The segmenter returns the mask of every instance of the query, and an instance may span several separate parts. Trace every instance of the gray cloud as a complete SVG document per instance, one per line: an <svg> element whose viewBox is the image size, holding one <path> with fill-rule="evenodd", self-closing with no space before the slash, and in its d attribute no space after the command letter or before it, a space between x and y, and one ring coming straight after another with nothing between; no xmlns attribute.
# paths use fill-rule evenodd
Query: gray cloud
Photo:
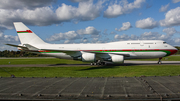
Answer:
<svg viewBox="0 0 180 101"><path fill-rule="evenodd" d="M106 11L104 11L104 17L108 18L112 18L117 17L121 15L130 13L134 10L142 7L142 4L146 1L144 0L136 0L132 3L128 3L128 1L127 0L123 0L122 2L121 0L119 4L115 3L109 6L108 7Z"/></svg>
<svg viewBox="0 0 180 101"><path fill-rule="evenodd" d="M157 32L146 32L142 34L141 34L139 38L139 39L146 40L166 40L170 37L169 36L161 34L160 34Z"/></svg>
<svg viewBox="0 0 180 101"><path fill-rule="evenodd" d="M115 39L122 40L130 40L130 37L129 36L125 34L121 35L116 34L114 37Z"/></svg>
<svg viewBox="0 0 180 101"><path fill-rule="evenodd" d="M6 35L3 34L3 32L0 32L0 51L7 50L17 50L17 48L11 47L3 44L11 43L16 44L20 44L20 42L18 36Z"/></svg>
<svg viewBox="0 0 180 101"><path fill-rule="evenodd" d="M175 30L172 28L168 29L164 29L163 32L167 33L166 35L162 34L160 34L157 32L145 32L140 35L141 36L131 35L129 36L125 34L120 35L118 34L115 35L114 38L116 41L131 40L161 40L165 41L169 44L174 45L178 45L180 42L180 38L174 38L172 37L174 33L177 33L176 30Z"/></svg>
<svg viewBox="0 0 180 101"><path fill-rule="evenodd" d="M65 36L64 33L58 33L60 34L55 34L51 36L52 37L45 39L48 41L56 41L65 40Z"/></svg>
<svg viewBox="0 0 180 101"><path fill-rule="evenodd" d="M63 4L55 10L52 9L54 8L48 6L44 4L44 5L39 4L39 1L37 1L37 6L35 2L34 1L34 5L36 5L36 8L30 10L31 6L28 8L16 9L6 9L2 7L1 6L0 13L0 29L12 29L14 28L12 23L15 22L19 21L23 22L27 25L32 25L45 26L55 24L61 24L62 22L73 21L73 20L77 22L80 21L84 21L93 20L98 17L99 17L102 9L102 4L104 3L103 1L99 1L95 4L93 4L93 1L81 2L79 3L78 7L74 7L70 5ZM44 1L44 2L46 1L48 5L50 5L54 0ZM28 0L29 1L24 0L27 1L22 3L24 3L31 2ZM17 5L13 5L18 7L20 7ZM40 7L43 6L45 7ZM20 4L22 4L21 2ZM49 2L50 4L48 4ZM9 4L9 1L8 2Z"/></svg>
<svg viewBox="0 0 180 101"><path fill-rule="evenodd" d="M14 0L16 1L8 0L0 0L0 9L9 9L7 10L14 9L36 9L38 7L39 8L40 7L49 6L56 2L58 0Z"/></svg>
<svg viewBox="0 0 180 101"><path fill-rule="evenodd" d="M72 41L70 40L65 40L64 42L65 44L72 43Z"/></svg>
<svg viewBox="0 0 180 101"><path fill-rule="evenodd" d="M81 38L81 42L86 43L90 41L86 38L83 38L82 40Z"/></svg>
<svg viewBox="0 0 180 101"><path fill-rule="evenodd" d="M79 39L80 38L79 34L78 34L74 31L68 31L68 32L56 34L52 35L51 37L46 39L48 41L59 41L67 39L68 40L72 40Z"/></svg>
<svg viewBox="0 0 180 101"><path fill-rule="evenodd" d="M6 35L4 35L1 31L0 33L0 43L4 44L7 43L19 43L19 39L18 36Z"/></svg>
<svg viewBox="0 0 180 101"><path fill-rule="evenodd" d="M119 29L115 28L116 31L122 31L130 29L132 27L130 23L131 22L126 22L121 25L124 25L120 28Z"/></svg>
<svg viewBox="0 0 180 101"><path fill-rule="evenodd" d="M159 12L166 12L168 10L169 6L169 4L165 5L164 7L163 4L159 10Z"/></svg>
<svg viewBox="0 0 180 101"><path fill-rule="evenodd" d="M121 35L118 35L118 34L114 36L115 39L122 40L138 40L136 39L143 40L168 40L166 39L171 38L171 36L160 34L157 32L145 32L139 36L133 35L129 36L125 34Z"/></svg>
<svg viewBox="0 0 180 101"><path fill-rule="evenodd" d="M97 35L102 31L99 31L95 28L92 26L90 26L85 29L77 30L77 33L83 35L81 34L92 35Z"/></svg>
<svg viewBox="0 0 180 101"><path fill-rule="evenodd" d="M167 33L166 34L171 36L175 34L176 33L180 33L178 32L177 32L175 28L167 28L163 29L163 32Z"/></svg>
<svg viewBox="0 0 180 101"><path fill-rule="evenodd" d="M70 0L68 1L75 2L82 2L91 1L89 0Z"/></svg>
<svg viewBox="0 0 180 101"><path fill-rule="evenodd" d="M140 20L136 21L136 26L137 28L146 29L152 29L156 27L158 27L159 24L157 24L159 23L152 18L150 17L142 20Z"/></svg>
<svg viewBox="0 0 180 101"><path fill-rule="evenodd" d="M180 7L177 7L177 8L169 10L165 15L165 19L163 20L161 20L159 21L161 26L171 27L174 26L179 26L180 24L180 18L179 20L180 16Z"/></svg>
<svg viewBox="0 0 180 101"><path fill-rule="evenodd" d="M177 3L180 2L180 0L172 0L173 3Z"/></svg>
<svg viewBox="0 0 180 101"><path fill-rule="evenodd" d="M113 31L111 32L109 33L111 34L115 34L117 33Z"/></svg>
<svg viewBox="0 0 180 101"><path fill-rule="evenodd" d="M91 37L99 37L100 35L98 34L102 31L99 31L95 28L91 26L88 27L84 29L82 29L75 31L70 31L63 33L55 34L51 36L52 37L45 39L48 41L57 41L66 40L67 42L65 43L69 42L67 43L74 42L72 40L80 39L81 38L85 35L91 35ZM70 41L67 41L68 40Z"/></svg>

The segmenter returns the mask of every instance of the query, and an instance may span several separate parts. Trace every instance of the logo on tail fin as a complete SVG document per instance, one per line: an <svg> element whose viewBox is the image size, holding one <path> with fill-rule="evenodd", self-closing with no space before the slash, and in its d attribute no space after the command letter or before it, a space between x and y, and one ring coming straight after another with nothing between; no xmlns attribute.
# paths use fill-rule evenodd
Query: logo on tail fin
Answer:
<svg viewBox="0 0 180 101"><path fill-rule="evenodd" d="M30 30L25 30L27 31L17 31L17 33L34 33Z"/></svg>

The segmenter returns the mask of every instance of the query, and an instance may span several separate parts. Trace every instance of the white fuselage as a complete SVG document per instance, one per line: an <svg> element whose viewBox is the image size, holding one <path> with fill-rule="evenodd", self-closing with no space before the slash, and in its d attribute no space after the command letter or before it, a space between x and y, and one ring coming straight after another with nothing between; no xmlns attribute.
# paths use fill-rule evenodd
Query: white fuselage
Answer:
<svg viewBox="0 0 180 101"><path fill-rule="evenodd" d="M84 52L91 52L102 53L106 53L109 55L102 55L101 57L107 58L115 54L124 55L128 54L130 56L125 56L124 59L128 59L147 58L158 58L170 55L178 51L177 50L177 49L161 40L139 40L135 41L123 41L106 43L88 44L48 44L48 43L41 45L43 44L36 44L35 47L37 47L40 49L46 49L53 50L57 50L57 52L52 52L48 51L40 52L42 54L56 57L61 58L71 59L73 55L69 55L65 53L58 52L58 50L65 50L76 51L80 51L80 53L76 54L77 56L83 53ZM100 53L99 55L101 55Z"/></svg>

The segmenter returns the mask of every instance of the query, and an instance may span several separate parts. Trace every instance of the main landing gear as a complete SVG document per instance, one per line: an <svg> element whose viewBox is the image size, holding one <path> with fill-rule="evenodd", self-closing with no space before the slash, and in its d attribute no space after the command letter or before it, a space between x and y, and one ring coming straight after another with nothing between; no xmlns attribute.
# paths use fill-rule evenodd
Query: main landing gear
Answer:
<svg viewBox="0 0 180 101"><path fill-rule="evenodd" d="M158 64L162 64L162 60L161 62L162 56L160 59L159 57Z"/></svg>
<svg viewBox="0 0 180 101"><path fill-rule="evenodd" d="M106 62L102 62L99 60L95 61L97 62L91 62L91 65L106 65Z"/></svg>
<svg viewBox="0 0 180 101"><path fill-rule="evenodd" d="M106 65L106 63L104 62L96 63L98 62L92 62L91 65Z"/></svg>

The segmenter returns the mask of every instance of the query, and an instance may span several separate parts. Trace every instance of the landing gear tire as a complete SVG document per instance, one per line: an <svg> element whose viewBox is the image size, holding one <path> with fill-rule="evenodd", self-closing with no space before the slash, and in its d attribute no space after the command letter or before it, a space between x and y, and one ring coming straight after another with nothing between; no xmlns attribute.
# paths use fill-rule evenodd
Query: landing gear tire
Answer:
<svg viewBox="0 0 180 101"><path fill-rule="evenodd" d="M105 63L103 62L101 62L101 65L105 65Z"/></svg>
<svg viewBox="0 0 180 101"><path fill-rule="evenodd" d="M108 64L105 62L101 62L101 66L102 64L103 66Z"/></svg>
<svg viewBox="0 0 180 101"><path fill-rule="evenodd" d="M91 66L96 65L100 65L98 66L103 65L107 65L107 63L105 62L91 62L90 64Z"/></svg>
<svg viewBox="0 0 180 101"><path fill-rule="evenodd" d="M158 64L162 64L161 60L159 63L158 61Z"/></svg>
<svg viewBox="0 0 180 101"><path fill-rule="evenodd" d="M94 65L92 62L90 65Z"/></svg>
<svg viewBox="0 0 180 101"><path fill-rule="evenodd" d="M99 65L97 63L93 62L89 64L92 66L95 65Z"/></svg>
<svg viewBox="0 0 180 101"><path fill-rule="evenodd" d="M94 63L94 65L97 65L97 63Z"/></svg>

